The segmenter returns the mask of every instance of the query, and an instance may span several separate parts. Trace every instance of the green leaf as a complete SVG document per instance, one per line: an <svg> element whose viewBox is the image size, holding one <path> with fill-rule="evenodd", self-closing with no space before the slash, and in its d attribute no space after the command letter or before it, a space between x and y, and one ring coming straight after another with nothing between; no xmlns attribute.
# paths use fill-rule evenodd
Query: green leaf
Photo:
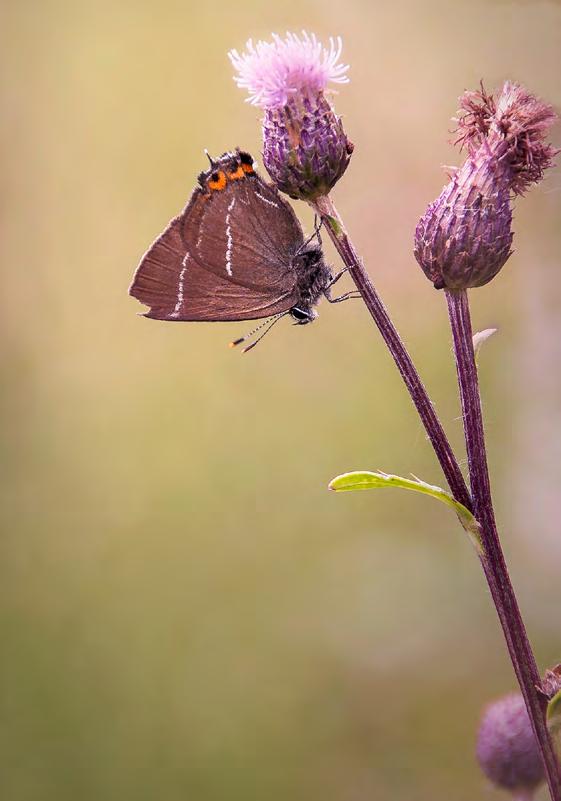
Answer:
<svg viewBox="0 0 561 801"><path fill-rule="evenodd" d="M485 341L499 330L496 328L488 328L474 334L472 338L474 351L475 360L477 364L477 362L481 348Z"/></svg>
<svg viewBox="0 0 561 801"><path fill-rule="evenodd" d="M342 234L342 229L340 224L336 218L330 215L324 214L324 220L331 228L335 234L336 238L340 238Z"/></svg>
<svg viewBox="0 0 561 801"><path fill-rule="evenodd" d="M559 690L555 696L549 701L546 714L547 724L550 734L556 746L558 752L561 756L561 690Z"/></svg>
<svg viewBox="0 0 561 801"><path fill-rule="evenodd" d="M368 471L357 471L343 474L333 479L329 485L329 489L338 492L394 487L418 492L436 498L450 507L455 511L463 527L470 537L478 552L483 554L483 548L479 523L468 509L462 504L454 499L452 495L438 486L431 485L414 476L412 480L395 475L387 474L381 471L374 472Z"/></svg>

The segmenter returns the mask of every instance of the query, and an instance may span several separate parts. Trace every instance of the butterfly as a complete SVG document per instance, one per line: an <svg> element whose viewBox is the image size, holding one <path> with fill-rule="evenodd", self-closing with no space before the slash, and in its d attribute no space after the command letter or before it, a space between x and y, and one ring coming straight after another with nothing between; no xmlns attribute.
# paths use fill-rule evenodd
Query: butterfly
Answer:
<svg viewBox="0 0 561 801"><path fill-rule="evenodd" d="M311 239L306 240L301 226L291 206L279 193L275 186L264 181L257 173L252 155L237 149L210 161L210 168L200 173L197 186L183 212L172 220L143 256L134 276L129 293L151 309L143 315L153 319L171 321L235 321L268 318L266 323L231 344L237 345L254 335L257 330L270 323L267 330L282 317L289 315L300 326L316 319L315 307L323 295L333 303L344 298L330 298L330 288L340 275L334 277L330 268L325 262L318 231ZM258 340L243 350L254 347Z"/></svg>

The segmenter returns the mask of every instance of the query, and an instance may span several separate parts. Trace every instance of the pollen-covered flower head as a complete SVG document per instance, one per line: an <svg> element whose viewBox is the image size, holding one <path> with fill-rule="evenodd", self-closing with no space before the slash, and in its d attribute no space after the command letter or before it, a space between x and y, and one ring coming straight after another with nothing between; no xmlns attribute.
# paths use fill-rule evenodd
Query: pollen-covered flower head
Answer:
<svg viewBox="0 0 561 801"><path fill-rule="evenodd" d="M417 227L415 237L415 255L424 272L437 288L462 289L485 285L498 273L512 252L512 198L525 192L531 185L540 181L557 152L547 140L549 130L556 117L552 108L517 84L506 81L496 99L482 88L477 92L467 92L461 97L456 142L468 150L467 160L455 173L436 201L430 204Z"/></svg>
<svg viewBox="0 0 561 801"><path fill-rule="evenodd" d="M263 108L264 164L278 187L292 197L311 200L328 192L345 171L352 152L352 145L346 137L340 121L324 94L330 83L348 83L348 66L340 62L342 47L341 38L331 39L326 47L314 35L304 32L299 36L289 32L284 39L274 34L270 42L248 42L244 54L233 50L228 55L237 73L234 78L238 86L249 91L248 101Z"/></svg>

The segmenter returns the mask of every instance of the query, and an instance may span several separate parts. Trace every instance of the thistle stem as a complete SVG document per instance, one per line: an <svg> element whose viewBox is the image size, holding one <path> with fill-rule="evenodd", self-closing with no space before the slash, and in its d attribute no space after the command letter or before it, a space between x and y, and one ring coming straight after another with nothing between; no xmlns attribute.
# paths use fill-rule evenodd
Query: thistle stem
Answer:
<svg viewBox="0 0 561 801"><path fill-rule="evenodd" d="M506 640L511 660L513 664L541 753L551 797L555 801L561 801L561 778L557 756L546 725L546 700L538 691L541 681L533 652L530 645L503 554L497 529L492 500L488 468L478 377L474 354L470 313L467 291L446 291L449 315L453 337L471 486L473 497L474 514L481 526L484 551L481 559Z"/></svg>
<svg viewBox="0 0 561 801"><path fill-rule="evenodd" d="M325 195L310 203L315 212L319 215L334 245L351 276L393 357L421 419L454 497L474 513L481 526L484 549L480 559L504 634L508 650L528 711L541 753L552 800L561 801L561 780L557 758L545 721L546 701L538 692L541 680L512 586L498 536L491 496L476 365L474 356L470 316L466 292L447 293L459 382L473 501L453 452L426 390L408 353L369 277L349 237L331 198Z"/></svg>
<svg viewBox="0 0 561 801"><path fill-rule="evenodd" d="M421 419L445 476L453 496L471 511L472 501L460 468L427 392L411 359L377 292L374 287L345 229L341 219L330 197L323 196L310 203L315 212L319 215L334 245L351 276L379 330L399 370Z"/></svg>

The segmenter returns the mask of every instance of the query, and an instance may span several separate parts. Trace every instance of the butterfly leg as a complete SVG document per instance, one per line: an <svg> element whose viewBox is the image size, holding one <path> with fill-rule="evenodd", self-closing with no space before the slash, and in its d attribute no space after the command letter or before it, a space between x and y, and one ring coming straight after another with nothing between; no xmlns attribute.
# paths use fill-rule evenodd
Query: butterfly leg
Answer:
<svg viewBox="0 0 561 801"><path fill-rule="evenodd" d="M316 213L314 216L314 227L315 235L317 238L319 246L322 247L322 240L320 231L323 225L323 220L320 220L318 225L318 216Z"/></svg>
<svg viewBox="0 0 561 801"><path fill-rule="evenodd" d="M341 302L348 299L361 297L360 293L355 290L347 292L336 298L331 297L331 289L336 282L347 272L350 270L347 266L334 275L323 292L328 302L333 303Z"/></svg>
<svg viewBox="0 0 561 801"><path fill-rule="evenodd" d="M322 247L322 241L320 233L320 230L323 224L323 222L318 223L318 218L315 214L314 223L314 232L300 247L295 255L298 255L307 248L307 247L314 238L317 238L319 246Z"/></svg>
<svg viewBox="0 0 561 801"><path fill-rule="evenodd" d="M335 298L331 297L329 289L325 293L326 298L331 304L342 302L349 299L357 299L361 297L360 293L356 290L347 292L342 295Z"/></svg>
<svg viewBox="0 0 561 801"><path fill-rule="evenodd" d="M335 274L330 280L326 288L326 289L330 289L335 283L337 283L344 274L349 271L349 267L345 267Z"/></svg>

